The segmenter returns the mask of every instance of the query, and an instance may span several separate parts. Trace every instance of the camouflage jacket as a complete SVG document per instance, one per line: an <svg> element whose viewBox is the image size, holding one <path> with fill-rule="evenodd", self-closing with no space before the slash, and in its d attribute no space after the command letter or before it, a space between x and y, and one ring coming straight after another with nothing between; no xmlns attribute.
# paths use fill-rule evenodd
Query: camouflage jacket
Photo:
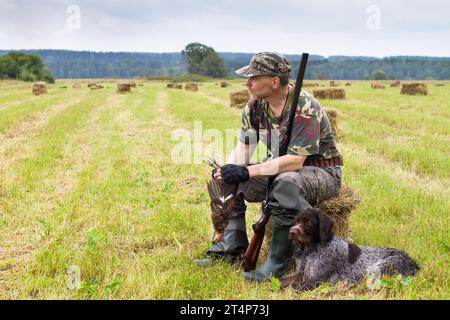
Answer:
<svg viewBox="0 0 450 320"><path fill-rule="evenodd" d="M305 91L301 91L298 104L293 123L291 138L287 150L287 154L305 156L316 159L329 159L340 155L334 142L334 138L330 121L326 113L315 98ZM273 119L269 113L269 106L267 102L263 100L250 100L246 105L242 114L242 126L240 130L239 139L242 143L249 144L256 144L260 139L273 153L277 152L276 145L280 147L287 141L287 130L289 114L292 98L293 89L291 87L291 92L280 119ZM273 130L266 130L269 128Z"/></svg>

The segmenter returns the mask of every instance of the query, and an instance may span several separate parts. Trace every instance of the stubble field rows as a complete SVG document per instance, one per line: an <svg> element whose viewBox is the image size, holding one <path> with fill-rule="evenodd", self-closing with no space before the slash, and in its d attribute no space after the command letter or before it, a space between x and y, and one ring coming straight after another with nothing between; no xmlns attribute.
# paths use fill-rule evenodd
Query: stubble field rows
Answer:
<svg viewBox="0 0 450 320"><path fill-rule="evenodd" d="M297 293L292 290L279 290L270 283L258 284L244 282L240 266L218 263L208 268L197 268L191 260L203 256L210 243L211 227L205 181L210 176L210 168L202 163L177 164L171 154L179 141L173 140L173 132L182 129L192 134L192 159L209 157L208 150L199 156L195 153L194 122L200 123L202 130L216 129L225 136L226 129L239 129L241 110L229 108L229 92L243 88L243 81L231 81L231 86L222 89L214 82L205 82L197 92L169 89L162 82L146 82L129 94L116 94L114 81L103 81L104 90L89 90L84 83L81 90L72 88L72 81L59 80L56 85L50 85L48 95L33 97L28 83L0 81L0 299L7 299L352 299L450 299L449 271L450 153L450 82L438 87L428 81L429 94L425 96L403 96L399 88L371 89L369 82L353 81L344 100L322 100L321 105L338 109L343 139L337 143L345 161L344 182L359 192L362 202L350 217L351 236L356 244L402 248L420 263L421 271L411 281L389 278L384 279L382 289L370 290L364 284L354 287L324 285L311 292ZM258 205L250 203L247 218L248 229L258 217ZM202 135L204 146L209 144L207 135Z"/></svg>

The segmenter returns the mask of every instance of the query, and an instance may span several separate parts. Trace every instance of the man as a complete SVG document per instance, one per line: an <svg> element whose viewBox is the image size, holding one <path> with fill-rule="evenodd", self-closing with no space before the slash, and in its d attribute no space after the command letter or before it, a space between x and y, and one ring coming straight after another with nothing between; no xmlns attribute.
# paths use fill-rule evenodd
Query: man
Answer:
<svg viewBox="0 0 450 320"><path fill-rule="evenodd" d="M342 173L342 160L335 145L330 122L325 112L317 101L305 91L301 92L297 109L293 123L292 132L286 155L277 157L280 146L288 140L286 135L290 108L293 94L293 86L289 84L290 64L282 54L263 52L253 56L249 65L237 70L236 73L248 79L246 84L252 95L252 99L247 104L242 115L242 125L238 143L227 159L227 163L218 170L213 170L213 178L220 179L227 184L238 184L238 190L231 220L225 231L222 241L214 244L207 252L209 259L195 261L199 265L207 265L214 259L218 258L233 261L246 250L248 243L246 231L244 199L250 202L262 202L266 197L268 176L276 176L268 196L268 204L271 209L272 225L272 238L267 261L256 270L243 273L246 280L265 281L272 276L281 277L287 272L290 259L293 253L292 246L288 238L288 231L297 212L302 209L311 208L311 205L336 195L340 188ZM269 158L259 164L249 165L251 157L259 140L266 144ZM273 155L269 157L269 149Z"/></svg>

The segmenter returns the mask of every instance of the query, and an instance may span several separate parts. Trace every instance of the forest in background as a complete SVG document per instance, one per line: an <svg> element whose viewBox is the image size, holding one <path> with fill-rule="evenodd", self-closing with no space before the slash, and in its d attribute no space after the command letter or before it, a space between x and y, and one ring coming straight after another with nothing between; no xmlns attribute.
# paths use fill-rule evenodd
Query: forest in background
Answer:
<svg viewBox="0 0 450 320"><path fill-rule="evenodd" d="M167 76L176 76L188 73L188 66L181 52L163 53L111 52L71 51L67 50L0 50L0 57L12 51L38 55L56 78L129 78ZM335 56L325 57L318 55L311 55L309 61L305 79L333 79L366 80L373 79L375 74L377 78L408 80L450 80L450 57L398 56L380 58L372 57L344 56ZM219 57L223 60L229 77L236 77L233 71L249 63L253 53L240 53L218 52ZM292 78L295 78L298 63L301 55L286 55L293 66Z"/></svg>

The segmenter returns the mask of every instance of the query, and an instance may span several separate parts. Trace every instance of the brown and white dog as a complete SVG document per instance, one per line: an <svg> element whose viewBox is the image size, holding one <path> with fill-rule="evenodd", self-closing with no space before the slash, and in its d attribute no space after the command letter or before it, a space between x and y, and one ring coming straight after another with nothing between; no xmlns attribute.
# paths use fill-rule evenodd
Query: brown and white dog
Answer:
<svg viewBox="0 0 450 320"><path fill-rule="evenodd" d="M419 269L417 263L407 254L401 250L381 247L356 246L334 236L333 230L334 224L332 220L318 209L312 208L301 211L295 218L292 226L289 231L289 238L292 242L295 249L296 271L294 276L282 280L282 287L292 286L298 290L311 290L326 282L334 284L340 281L345 281L356 284L365 277L368 272L376 271L380 275L384 274L388 275L399 274L405 276L414 275Z"/></svg>

